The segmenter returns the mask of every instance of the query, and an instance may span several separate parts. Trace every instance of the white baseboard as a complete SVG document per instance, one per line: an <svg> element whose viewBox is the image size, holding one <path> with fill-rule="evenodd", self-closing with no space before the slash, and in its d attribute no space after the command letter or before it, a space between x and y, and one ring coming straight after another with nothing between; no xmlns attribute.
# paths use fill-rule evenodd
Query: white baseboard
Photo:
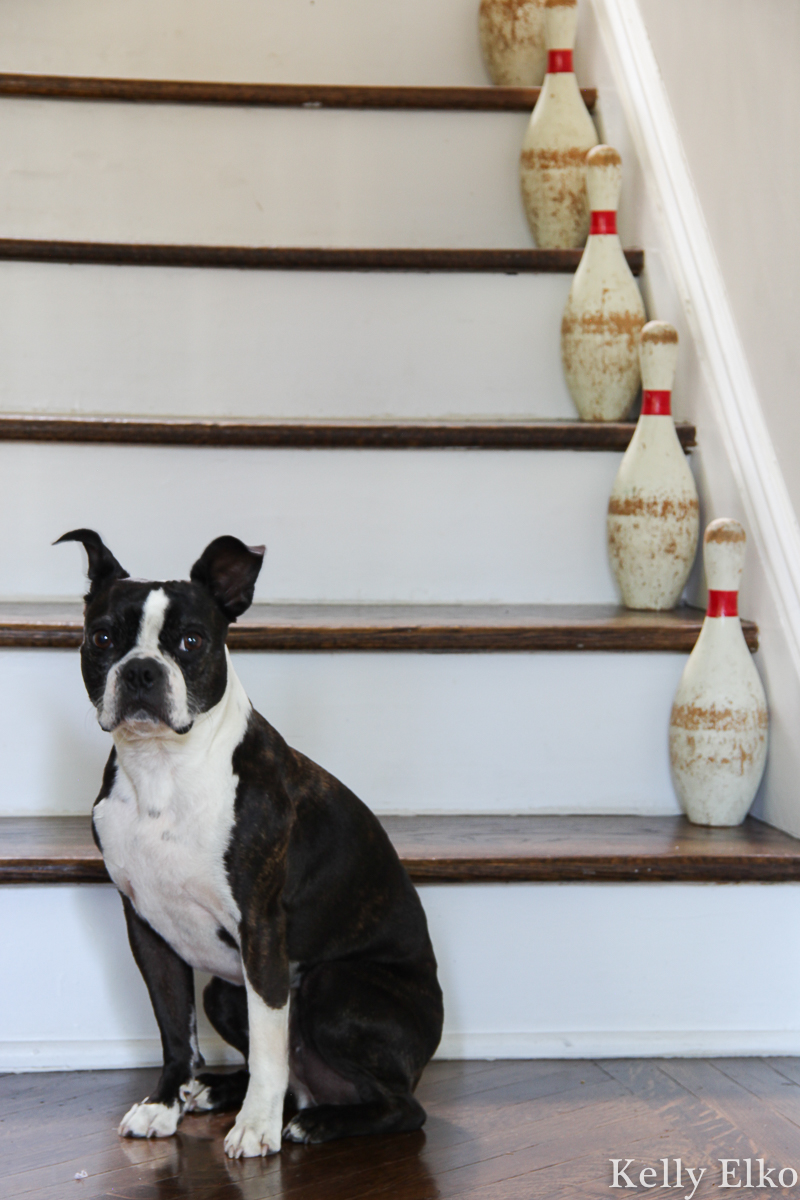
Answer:
<svg viewBox="0 0 800 1200"><path fill-rule="evenodd" d="M686 1031L456 1032L445 1033L435 1058L444 1060L511 1059L581 1059L678 1057L800 1056L800 1030L690 1030ZM136 1040L96 1041L85 1040L0 1042L0 1072L15 1073L156 1067L161 1064L161 1044L157 1038ZM204 1039L202 1049L208 1066L240 1065L240 1056L219 1040Z"/></svg>
<svg viewBox="0 0 800 1200"><path fill-rule="evenodd" d="M162 1047L159 1037L139 1039L99 1040L80 1039L68 1040L0 1042L0 1072L29 1072L142 1068L159 1066L162 1061ZM242 1060L239 1054L220 1039L202 1039L202 1051L208 1066L240 1065Z"/></svg>
<svg viewBox="0 0 800 1200"><path fill-rule="evenodd" d="M676 1031L593 1031L500 1033L496 1032L445 1033L436 1056L441 1059L582 1059L672 1057L793 1056L800 1054L800 1030L739 1031L735 1030Z"/></svg>

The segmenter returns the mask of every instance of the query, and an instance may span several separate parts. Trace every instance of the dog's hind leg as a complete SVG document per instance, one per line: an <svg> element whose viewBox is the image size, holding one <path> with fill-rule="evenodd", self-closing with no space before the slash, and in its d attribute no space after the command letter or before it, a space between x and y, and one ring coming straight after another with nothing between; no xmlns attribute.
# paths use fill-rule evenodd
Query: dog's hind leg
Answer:
<svg viewBox="0 0 800 1200"><path fill-rule="evenodd" d="M437 1046L441 1029L441 996L434 974L432 987L425 976L378 964L335 963L316 966L302 981L296 997L298 1035L291 1046L292 1063L313 1096L314 1103L297 1114L284 1129L285 1139L300 1142L317 1143L348 1136L412 1131L423 1126L426 1112L412 1094L423 1068Z"/></svg>
<svg viewBox="0 0 800 1200"><path fill-rule="evenodd" d="M203 991L203 1007L213 1027L221 1037L241 1053L246 1061L249 1051L247 1000L244 986L233 984L215 976L210 981Z"/></svg>
<svg viewBox="0 0 800 1200"><path fill-rule="evenodd" d="M245 988L228 982L218 977L213 977L204 989L203 996L204 1009L214 1029L247 1060L249 1049L247 1003ZM187 1111L223 1111L240 1108L246 1094L250 1074L245 1068L228 1074L203 1073L195 1079L187 1099Z"/></svg>
<svg viewBox="0 0 800 1200"><path fill-rule="evenodd" d="M288 1122L283 1135L286 1140L310 1144L314 1144L351 1136L408 1132L421 1128L426 1118L425 1111L412 1094L400 1096L385 1096L373 1101L355 1105L320 1105L301 1111Z"/></svg>

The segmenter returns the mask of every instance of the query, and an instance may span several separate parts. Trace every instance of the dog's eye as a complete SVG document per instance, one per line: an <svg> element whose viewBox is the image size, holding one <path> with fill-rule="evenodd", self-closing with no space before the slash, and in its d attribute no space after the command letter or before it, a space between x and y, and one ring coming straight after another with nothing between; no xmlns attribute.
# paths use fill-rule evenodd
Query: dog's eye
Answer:
<svg viewBox="0 0 800 1200"><path fill-rule="evenodd" d="M92 636L92 641L94 646L101 649L108 649L112 647L113 643L110 634L105 630L97 630Z"/></svg>
<svg viewBox="0 0 800 1200"><path fill-rule="evenodd" d="M190 652L198 650L201 646L203 642L201 635L194 633L190 633L183 636L179 645L178 649L183 652Z"/></svg>

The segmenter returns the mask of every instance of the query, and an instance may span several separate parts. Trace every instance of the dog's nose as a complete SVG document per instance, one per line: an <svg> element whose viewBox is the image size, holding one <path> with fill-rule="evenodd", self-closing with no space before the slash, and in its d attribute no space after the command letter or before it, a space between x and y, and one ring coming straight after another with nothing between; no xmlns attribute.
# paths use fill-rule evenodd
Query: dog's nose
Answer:
<svg viewBox="0 0 800 1200"><path fill-rule="evenodd" d="M134 694L142 694L151 691L162 673L162 667L153 659L142 658L133 660L126 665L122 673L122 680L127 692Z"/></svg>

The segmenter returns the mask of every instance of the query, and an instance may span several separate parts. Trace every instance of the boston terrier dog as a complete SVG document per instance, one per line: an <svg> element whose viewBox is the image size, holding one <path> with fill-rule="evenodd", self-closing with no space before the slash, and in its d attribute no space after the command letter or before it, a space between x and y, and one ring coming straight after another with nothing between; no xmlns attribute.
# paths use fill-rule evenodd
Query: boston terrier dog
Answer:
<svg viewBox="0 0 800 1200"><path fill-rule="evenodd" d="M132 580L94 531L79 528L58 539L83 543L89 562L81 667L88 694L114 743L93 812L93 832L111 878L121 893L131 947L149 991L163 1043L164 1065L156 1090L123 1117L120 1134L137 1137L170 1137L185 1111L240 1110L224 1144L230 1158L266 1155L279 1151L282 1139L311 1144L351 1135L415 1130L426 1116L412 1092L439 1042L444 1017L436 964L421 903L384 830L370 810L340 782L293 748L253 708L232 667L226 644L227 627L250 607L264 552L226 535L211 542L191 569L189 582ZM246 1059L247 1069L231 1074L194 1074L203 1063L197 1044L192 969L212 973L202 999L212 1026ZM287 1091L296 1111L283 1128Z"/></svg>

